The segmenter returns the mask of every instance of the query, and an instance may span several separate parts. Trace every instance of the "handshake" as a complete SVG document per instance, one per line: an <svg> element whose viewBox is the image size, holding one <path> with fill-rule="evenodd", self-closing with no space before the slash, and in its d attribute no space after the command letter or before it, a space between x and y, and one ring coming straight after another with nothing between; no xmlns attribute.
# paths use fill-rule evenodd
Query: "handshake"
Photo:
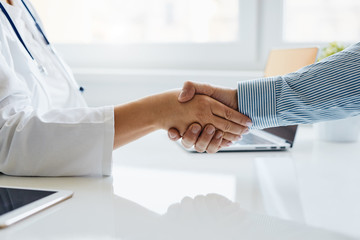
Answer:
<svg viewBox="0 0 360 240"><path fill-rule="evenodd" d="M163 126L164 129L168 129L168 135L171 140L176 141L182 138L182 145L186 148L194 147L196 151L201 152L215 153L223 147L231 146L232 141L239 141L242 135L247 133L252 124L250 119L246 116L238 112L238 101L236 89L232 89L218 88L210 85L190 82L186 82L180 92L176 92L177 96L178 104L182 105L184 111L180 115L174 106L174 114L176 118L169 121L168 125ZM193 120L189 125L189 116ZM180 123L181 119L188 119Z"/></svg>
<svg viewBox="0 0 360 240"><path fill-rule="evenodd" d="M182 138L182 144L187 148L194 146L198 152L216 153L220 148L231 145L231 141L236 141L240 139L242 134L247 133L252 124L249 118L238 112L238 106L237 91L233 89L218 88L207 84L202 84L190 82L186 82L181 90L176 90L162 93L146 97L130 103L119 105L114 108L114 149L124 145L156 130L163 129L168 131L169 138L175 141Z"/></svg>

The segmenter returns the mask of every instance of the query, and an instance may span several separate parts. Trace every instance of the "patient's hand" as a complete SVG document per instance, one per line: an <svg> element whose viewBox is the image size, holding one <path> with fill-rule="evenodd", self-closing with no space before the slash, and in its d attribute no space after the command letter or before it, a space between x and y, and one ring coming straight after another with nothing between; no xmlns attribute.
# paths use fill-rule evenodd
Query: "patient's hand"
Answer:
<svg viewBox="0 0 360 240"><path fill-rule="evenodd" d="M239 134L235 134L227 132L222 133L218 130L215 134L211 134L206 130L214 126L209 125L203 130L199 129L199 125L196 123L189 125L188 129L182 136L175 127L168 130L169 139L176 141L182 137L182 143L187 149L194 145L196 150L199 152L207 151L209 153L215 153L222 147L230 146L232 141L236 141L240 139L242 134L246 133L251 125L251 120L247 117L237 112L238 106L237 93L236 89L230 89L215 87L208 84L203 84L190 82L186 82L178 98L179 102L185 102L189 101L198 94L206 95L223 103L236 111L241 120L240 124L245 127L245 130ZM221 136L220 139L217 137Z"/></svg>

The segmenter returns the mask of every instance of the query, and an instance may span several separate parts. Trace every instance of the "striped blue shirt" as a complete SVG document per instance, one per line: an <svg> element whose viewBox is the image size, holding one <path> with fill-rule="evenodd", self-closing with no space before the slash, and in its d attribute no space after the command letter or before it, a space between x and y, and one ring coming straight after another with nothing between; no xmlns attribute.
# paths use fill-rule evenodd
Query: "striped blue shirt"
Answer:
<svg viewBox="0 0 360 240"><path fill-rule="evenodd" d="M238 104L240 112L250 117L253 123L252 129L259 129L280 126L313 123L321 121L340 119L358 115L360 114L360 42L338 53L331 56L317 63L308 66L301 69L296 72L281 76L272 77L240 82L238 84Z"/></svg>

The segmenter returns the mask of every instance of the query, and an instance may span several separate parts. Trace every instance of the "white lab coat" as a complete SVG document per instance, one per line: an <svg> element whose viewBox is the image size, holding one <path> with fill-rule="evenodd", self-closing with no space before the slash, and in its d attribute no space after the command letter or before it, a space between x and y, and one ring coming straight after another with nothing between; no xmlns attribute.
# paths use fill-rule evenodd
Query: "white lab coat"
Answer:
<svg viewBox="0 0 360 240"><path fill-rule="evenodd" d="M59 60L45 43L44 39L35 26L34 22L19 0L14 0L14 6L7 5L3 0L2 3L10 15L30 52L39 64L45 67L48 74L41 73L39 69L18 39L4 14L0 10L0 172L11 175L34 176L64 176L87 175L110 175L114 133L114 110L112 106L97 108L91 108L87 107L77 84L74 80L66 65L60 64ZM27 2L33 13L35 13L30 4Z"/></svg>

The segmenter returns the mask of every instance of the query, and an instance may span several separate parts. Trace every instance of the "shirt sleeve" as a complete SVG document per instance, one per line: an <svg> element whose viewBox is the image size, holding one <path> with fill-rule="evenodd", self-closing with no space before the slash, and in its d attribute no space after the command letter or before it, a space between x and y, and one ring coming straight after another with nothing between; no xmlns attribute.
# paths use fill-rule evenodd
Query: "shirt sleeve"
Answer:
<svg viewBox="0 0 360 240"><path fill-rule="evenodd" d="M110 175L114 135L114 110L112 106L96 108L87 107L56 109L40 109L33 102L33 93L22 77L14 72L12 59L4 46L4 42L0 37L0 172L10 175L23 176L73 176L96 175Z"/></svg>
<svg viewBox="0 0 360 240"><path fill-rule="evenodd" d="M340 119L355 116L360 114L360 42L349 47L343 51L333 55L321 61L303 68L296 72L281 76L272 77L240 82L238 84L238 104L240 112L250 117L253 123L252 129L260 129L279 126L313 123L323 121Z"/></svg>

